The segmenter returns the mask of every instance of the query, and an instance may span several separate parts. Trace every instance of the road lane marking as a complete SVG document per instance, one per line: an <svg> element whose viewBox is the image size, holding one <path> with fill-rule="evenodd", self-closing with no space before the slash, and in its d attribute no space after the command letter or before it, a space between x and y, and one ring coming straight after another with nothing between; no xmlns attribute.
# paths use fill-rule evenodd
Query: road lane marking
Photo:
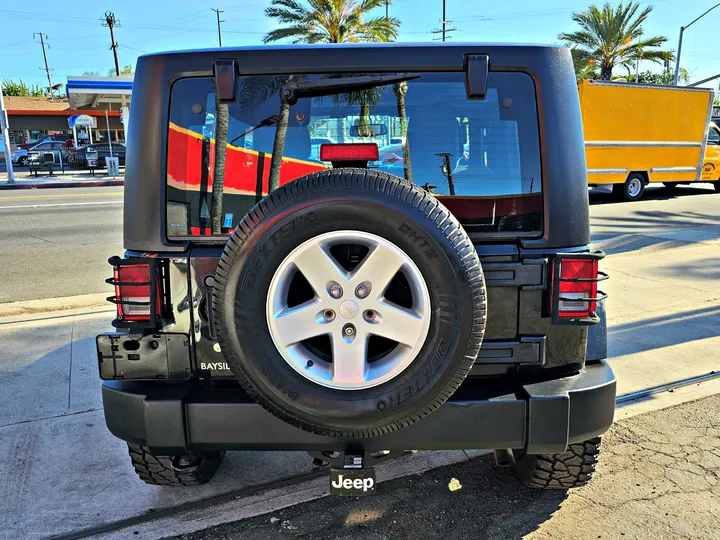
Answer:
<svg viewBox="0 0 720 540"><path fill-rule="evenodd" d="M107 205L114 204L122 204L124 201L104 201L100 202L87 202L65 203L44 204L30 205L22 205L4 206L0 205L0 210L5 209L13 209L36 208L54 207L77 206Z"/></svg>
<svg viewBox="0 0 720 540"><path fill-rule="evenodd" d="M117 192L103 193L82 193L46 195L38 195L16 196L12 197L6 196L4 197L0 197L0 201L18 200L25 199L48 198L77 197L97 197L120 196L124 195L122 191Z"/></svg>

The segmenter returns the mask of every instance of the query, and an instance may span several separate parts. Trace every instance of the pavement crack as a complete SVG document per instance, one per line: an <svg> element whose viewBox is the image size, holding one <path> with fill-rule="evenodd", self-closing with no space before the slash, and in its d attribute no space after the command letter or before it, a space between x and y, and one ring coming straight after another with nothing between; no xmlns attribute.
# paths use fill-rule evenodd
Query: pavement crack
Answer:
<svg viewBox="0 0 720 540"><path fill-rule="evenodd" d="M98 408L91 408L85 410L72 412L28 420L24 420L7 424L0 425L0 429L2 428L11 427L19 425L40 422L47 420L66 417L98 411Z"/></svg>

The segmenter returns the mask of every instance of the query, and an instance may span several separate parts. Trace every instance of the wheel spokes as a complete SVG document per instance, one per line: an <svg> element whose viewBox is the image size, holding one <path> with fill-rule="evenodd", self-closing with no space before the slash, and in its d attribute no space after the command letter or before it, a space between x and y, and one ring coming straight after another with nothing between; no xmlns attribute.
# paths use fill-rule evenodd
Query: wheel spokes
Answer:
<svg viewBox="0 0 720 540"><path fill-rule="evenodd" d="M323 298L327 293L326 289L328 282L335 281L342 284L348 280L349 276L347 272L337 262L330 252L321 244L315 244L294 255L292 261L295 266L304 276L315 292L316 296Z"/></svg>
<svg viewBox="0 0 720 540"><path fill-rule="evenodd" d="M327 326L319 323L319 317L320 303L314 300L293 308L287 307L274 316L274 324L276 331L276 335L283 346L289 346L310 338L329 333Z"/></svg>
<svg viewBox="0 0 720 540"><path fill-rule="evenodd" d="M366 382L367 364L367 334L355 335L353 339L349 338L341 332L333 332L332 339L333 354L332 375L333 383L353 386Z"/></svg>
<svg viewBox="0 0 720 540"><path fill-rule="evenodd" d="M411 309L404 308L386 301L381 301L377 303L377 323L369 325L369 332L373 335L379 336L394 341L403 345L412 346L416 343L418 334L422 331L424 323L422 315Z"/></svg>
<svg viewBox="0 0 720 540"><path fill-rule="evenodd" d="M402 256L393 250L383 245L377 244L369 252L352 274L351 281L354 285L366 282L373 284L371 293L373 297L378 298L382 295L389 285L394 276L398 273L403 266L405 262Z"/></svg>

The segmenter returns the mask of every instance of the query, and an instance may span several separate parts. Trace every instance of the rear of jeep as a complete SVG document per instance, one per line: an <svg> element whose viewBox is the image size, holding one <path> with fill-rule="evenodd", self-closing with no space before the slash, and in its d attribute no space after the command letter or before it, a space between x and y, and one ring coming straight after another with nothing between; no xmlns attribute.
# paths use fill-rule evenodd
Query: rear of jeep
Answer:
<svg viewBox="0 0 720 540"><path fill-rule="evenodd" d="M340 494L371 491L372 464L408 450L493 449L499 464L513 465L526 486L564 489L585 484L595 468L601 436L613 422L616 379L608 366L600 252L591 252L582 127L572 63L567 49L535 46L433 45L360 45L229 49L144 56L139 60L134 84L125 191L124 256L112 258L116 331L97 337L106 421L111 432L128 443L134 468L145 482L166 485L202 484L213 476L227 450L302 450L332 467L333 489Z"/></svg>

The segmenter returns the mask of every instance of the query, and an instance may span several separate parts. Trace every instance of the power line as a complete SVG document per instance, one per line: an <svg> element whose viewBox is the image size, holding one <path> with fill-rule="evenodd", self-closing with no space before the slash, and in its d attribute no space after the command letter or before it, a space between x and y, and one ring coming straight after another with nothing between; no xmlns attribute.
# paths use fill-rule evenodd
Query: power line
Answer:
<svg viewBox="0 0 720 540"><path fill-rule="evenodd" d="M51 69L49 68L46 51L46 45L49 49L49 45L44 41L48 38L47 34L41 33L34 33L33 38L39 36L42 49L43 53L44 62L45 66L44 69L46 73L48 82L48 93L52 94L53 88L51 77Z"/></svg>
<svg viewBox="0 0 720 540"><path fill-rule="evenodd" d="M111 50L113 51L116 74L118 77L120 74L118 55L117 51L118 47L118 43L115 41L114 34L114 30L115 26L120 27L119 21L115 17L114 13L107 11L105 14L104 18L101 18L102 26L108 27L110 31L111 41Z"/></svg>
<svg viewBox="0 0 720 540"><path fill-rule="evenodd" d="M452 22L447 20L446 13L446 0L443 0L443 6L441 24L441 29L436 29L432 30L432 34L442 34L441 40L445 43L448 34L456 30L456 28L451 26Z"/></svg>
<svg viewBox="0 0 720 540"><path fill-rule="evenodd" d="M225 22L220 20L220 14L224 12L219 9L211 8L212 11L216 12L217 18L217 25L218 37L219 47L222 48L221 22Z"/></svg>

